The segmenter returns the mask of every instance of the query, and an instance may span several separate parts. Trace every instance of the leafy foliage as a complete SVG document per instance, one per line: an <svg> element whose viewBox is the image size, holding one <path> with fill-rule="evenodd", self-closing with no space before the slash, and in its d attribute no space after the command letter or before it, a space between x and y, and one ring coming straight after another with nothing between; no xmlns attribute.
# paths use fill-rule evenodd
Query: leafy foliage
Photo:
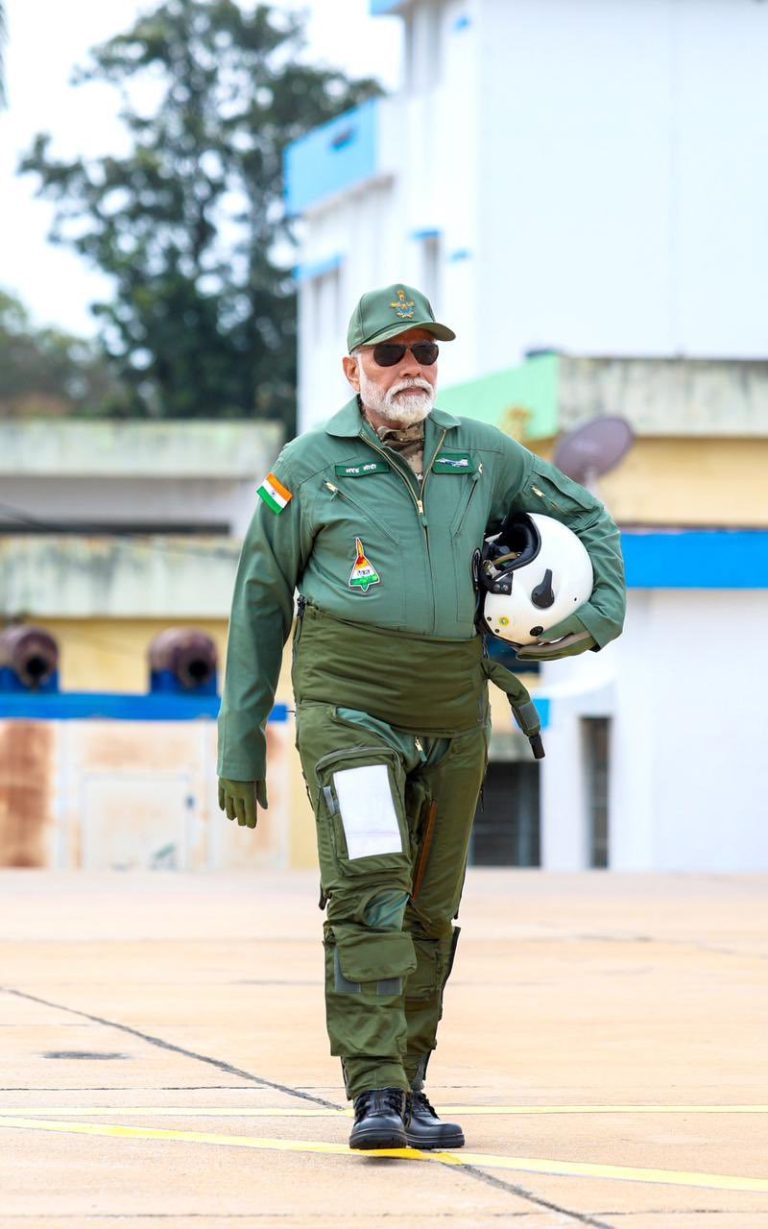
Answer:
<svg viewBox="0 0 768 1229"><path fill-rule="evenodd" d="M0 291L0 413L6 416L59 415L80 414L89 416L104 412L120 413L125 403L120 387L98 346L53 328L34 328L24 307L15 297Z"/></svg>
<svg viewBox="0 0 768 1229"><path fill-rule="evenodd" d="M66 162L52 157L49 136L39 135L20 167L39 176L39 193L57 203L53 240L67 243L114 279L114 301L95 305L107 351L117 363L135 413L171 417L256 415L283 419L291 431L295 413L295 296L289 271L291 230L283 208L282 154L287 143L379 91L372 80L349 82L342 73L309 65L298 60L303 45L301 20L262 4L247 12L231 0L165 0L127 32L96 48L76 82L108 81L120 90L131 147L127 155ZM154 106L141 106L148 89L155 92Z"/></svg>

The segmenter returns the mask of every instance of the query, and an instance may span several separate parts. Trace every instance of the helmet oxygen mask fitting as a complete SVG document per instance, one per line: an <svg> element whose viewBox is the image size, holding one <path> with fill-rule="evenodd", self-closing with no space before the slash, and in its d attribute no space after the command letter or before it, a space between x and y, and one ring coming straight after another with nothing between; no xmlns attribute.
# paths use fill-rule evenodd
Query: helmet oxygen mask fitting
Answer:
<svg viewBox="0 0 768 1229"><path fill-rule="evenodd" d="M518 646L536 642L548 629L575 612L589 599L593 584L593 572L588 553L579 538L566 526L553 518L538 514L516 512L508 515L498 534L487 537L475 565L477 584L481 596L480 615L482 627L501 639Z"/></svg>

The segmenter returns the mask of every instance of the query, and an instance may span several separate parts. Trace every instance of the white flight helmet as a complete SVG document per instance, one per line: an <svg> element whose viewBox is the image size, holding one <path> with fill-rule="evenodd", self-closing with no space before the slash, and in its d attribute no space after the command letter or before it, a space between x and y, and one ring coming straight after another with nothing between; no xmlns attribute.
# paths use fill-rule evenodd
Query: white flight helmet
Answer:
<svg viewBox="0 0 768 1229"><path fill-rule="evenodd" d="M499 533L486 539L477 566L477 581L482 596L481 621L495 636L517 645L530 644L540 639L547 629L574 613L590 598L593 585L593 572L590 558L580 539L562 523L545 515L516 512L507 517Z"/></svg>

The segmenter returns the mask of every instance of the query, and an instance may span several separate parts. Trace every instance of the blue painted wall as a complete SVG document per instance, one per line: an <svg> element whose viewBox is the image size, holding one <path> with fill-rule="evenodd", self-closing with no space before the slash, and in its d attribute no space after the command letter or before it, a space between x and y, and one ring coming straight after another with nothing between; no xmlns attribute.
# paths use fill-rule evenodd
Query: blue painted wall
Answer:
<svg viewBox="0 0 768 1229"><path fill-rule="evenodd" d="M175 695L170 693L130 694L86 693L64 693L48 694L28 691L0 693L0 719L26 719L71 720L109 719L139 721L185 721L217 718L220 705L220 697ZM269 722L287 722L288 710L286 704L274 705Z"/></svg>
<svg viewBox="0 0 768 1229"><path fill-rule="evenodd" d="M768 531L722 530L671 530L663 532L626 532L621 535L629 588L696 589L768 589Z"/></svg>
<svg viewBox="0 0 768 1229"><path fill-rule="evenodd" d="M308 207L372 177L376 173L378 154L378 100L373 99L325 124L288 146L285 152L284 163L286 204L290 215L297 216L304 212Z"/></svg>

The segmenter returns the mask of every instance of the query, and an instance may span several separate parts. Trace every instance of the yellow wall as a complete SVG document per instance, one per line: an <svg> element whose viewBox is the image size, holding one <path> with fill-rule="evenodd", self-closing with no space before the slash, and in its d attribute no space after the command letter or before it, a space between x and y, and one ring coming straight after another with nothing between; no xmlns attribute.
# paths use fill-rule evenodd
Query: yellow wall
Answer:
<svg viewBox="0 0 768 1229"><path fill-rule="evenodd" d="M768 439L736 438L653 438L639 438L618 467L598 480L598 494L619 524L761 528L768 525L768 497L766 493L766 475L768 471ZM555 446L550 442L535 449L550 460Z"/></svg>
<svg viewBox="0 0 768 1229"><path fill-rule="evenodd" d="M58 641L60 648L60 683L62 691L87 691L145 693L149 690L148 646L155 635L171 626L193 626L210 635L216 644L222 663L225 651L227 620L196 621L192 624L156 619L95 619L45 619L40 622Z"/></svg>

